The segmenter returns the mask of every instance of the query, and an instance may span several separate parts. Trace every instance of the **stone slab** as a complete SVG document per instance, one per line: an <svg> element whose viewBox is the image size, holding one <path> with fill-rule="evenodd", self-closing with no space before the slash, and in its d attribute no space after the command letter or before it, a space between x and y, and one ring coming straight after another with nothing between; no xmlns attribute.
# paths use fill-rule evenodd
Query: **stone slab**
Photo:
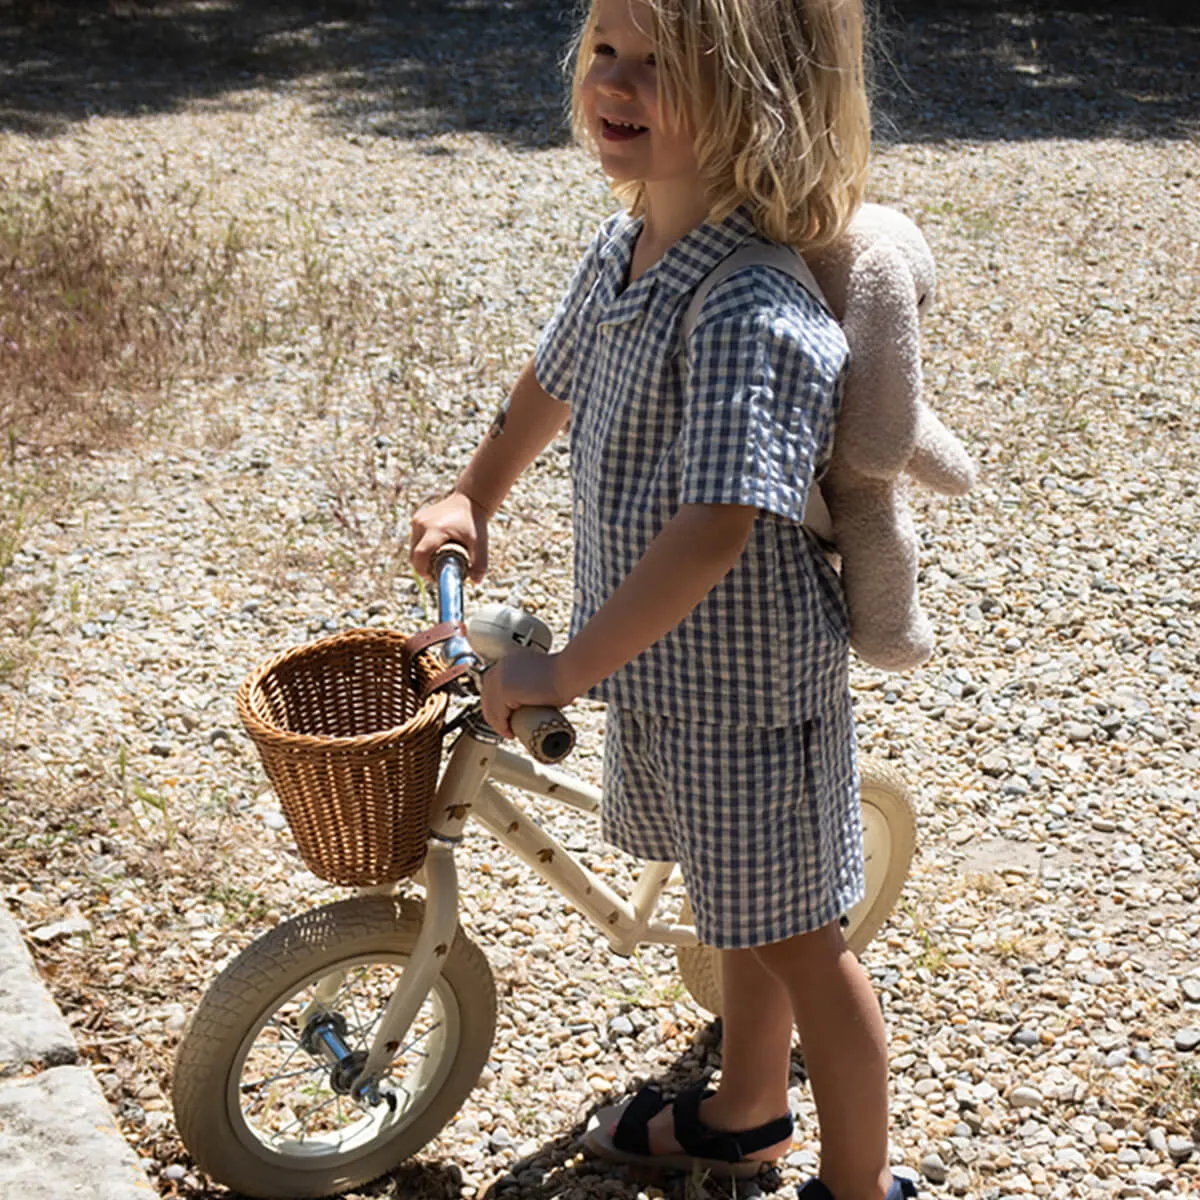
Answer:
<svg viewBox="0 0 1200 1200"><path fill-rule="evenodd" d="M76 1063L79 1057L77 1044L69 1027L41 980L15 921L4 906L0 904L0 1078L23 1073L33 1064L59 1066Z"/></svg>
<svg viewBox="0 0 1200 1200"><path fill-rule="evenodd" d="M91 1070L83 1066L62 1066L31 1076L0 1081L0 1197L28 1200L146 1200L156 1194L132 1149L125 1143L113 1119L110 1108Z"/></svg>

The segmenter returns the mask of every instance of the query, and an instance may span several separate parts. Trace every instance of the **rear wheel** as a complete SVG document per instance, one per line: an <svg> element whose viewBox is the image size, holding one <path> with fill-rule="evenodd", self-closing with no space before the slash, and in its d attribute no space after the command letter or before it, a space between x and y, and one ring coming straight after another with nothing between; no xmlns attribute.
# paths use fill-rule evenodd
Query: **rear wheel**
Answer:
<svg viewBox="0 0 1200 1200"><path fill-rule="evenodd" d="M351 1085L370 1048L388 1000L404 972L420 931L425 908L415 900L371 895L324 906L284 923L251 945L215 979L185 1031L174 1062L173 1100L178 1132L200 1167L216 1180L251 1197L319 1197L341 1192L377 1177L421 1149L454 1116L477 1081L491 1047L496 1017L494 980L484 954L459 929L435 984L373 1096L357 1099ZM320 1050L331 1033L352 1053L349 1070L339 1070Z"/></svg>
<svg viewBox="0 0 1200 1200"><path fill-rule="evenodd" d="M882 926L895 905L907 875L915 845L915 820L908 791L899 772L886 763L868 760L861 763L861 794L865 871L865 895L843 919L843 933L848 945L857 954L861 953ZM677 959L682 980L697 1004L717 1016L721 1011L720 953L708 945L678 946ZM680 919L689 923L693 917L690 904L686 902Z"/></svg>

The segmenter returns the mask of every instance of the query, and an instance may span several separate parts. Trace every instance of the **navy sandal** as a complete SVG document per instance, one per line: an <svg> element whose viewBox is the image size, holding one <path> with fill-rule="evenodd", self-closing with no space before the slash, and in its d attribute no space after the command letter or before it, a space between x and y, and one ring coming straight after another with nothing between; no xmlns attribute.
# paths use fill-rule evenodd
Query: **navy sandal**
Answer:
<svg viewBox="0 0 1200 1200"><path fill-rule="evenodd" d="M774 1165L769 1160L750 1160L746 1156L791 1137L794 1126L790 1115L776 1118L754 1129L734 1132L715 1130L705 1125L699 1117L700 1102L716 1093L701 1084L685 1091L669 1103L657 1087L648 1084L627 1103L598 1111L597 1122L584 1137L585 1145L597 1155L613 1162L689 1172L697 1168L715 1177L749 1178ZM653 1154L649 1148L648 1123L667 1106L672 1108L675 1138L682 1148L682 1153Z"/></svg>
<svg viewBox="0 0 1200 1200"><path fill-rule="evenodd" d="M918 1195L916 1184L908 1178L893 1175L893 1179L884 1200L911 1200ZM818 1179L811 1179L803 1186L797 1195L797 1200L836 1200L829 1189Z"/></svg>

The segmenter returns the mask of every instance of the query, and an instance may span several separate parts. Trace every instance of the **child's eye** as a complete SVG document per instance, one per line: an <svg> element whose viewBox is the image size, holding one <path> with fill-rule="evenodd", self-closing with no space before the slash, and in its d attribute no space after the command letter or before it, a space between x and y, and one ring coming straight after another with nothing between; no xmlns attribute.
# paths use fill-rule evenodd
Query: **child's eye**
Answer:
<svg viewBox="0 0 1200 1200"><path fill-rule="evenodd" d="M646 56L646 65L652 67L656 67L657 63L655 54L652 53Z"/></svg>
<svg viewBox="0 0 1200 1200"><path fill-rule="evenodd" d="M593 53L597 55L606 56L611 56L615 54L615 50L609 43L599 42L593 45Z"/></svg>

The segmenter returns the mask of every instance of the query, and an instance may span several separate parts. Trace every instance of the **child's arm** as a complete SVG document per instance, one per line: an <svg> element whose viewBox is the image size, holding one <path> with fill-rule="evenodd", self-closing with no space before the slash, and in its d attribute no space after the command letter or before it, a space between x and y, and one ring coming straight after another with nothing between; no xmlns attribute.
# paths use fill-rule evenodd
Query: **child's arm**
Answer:
<svg viewBox="0 0 1200 1200"><path fill-rule="evenodd" d="M537 383L532 359L521 372L505 407L500 412L448 496L420 510L411 521L411 559L414 569L423 576L429 576L432 554L447 541L461 542L470 556L472 579L481 580L487 568L487 522L499 507L516 479L566 422L569 406L555 399Z"/></svg>
<svg viewBox="0 0 1200 1200"><path fill-rule="evenodd" d="M484 676L483 712L490 725L499 733L510 735L509 715L523 705L544 704L562 707L617 670L675 628L731 569L742 553L758 510L749 506L693 504L684 505L659 533L626 579L562 651L549 655L523 653L507 656Z"/></svg>

